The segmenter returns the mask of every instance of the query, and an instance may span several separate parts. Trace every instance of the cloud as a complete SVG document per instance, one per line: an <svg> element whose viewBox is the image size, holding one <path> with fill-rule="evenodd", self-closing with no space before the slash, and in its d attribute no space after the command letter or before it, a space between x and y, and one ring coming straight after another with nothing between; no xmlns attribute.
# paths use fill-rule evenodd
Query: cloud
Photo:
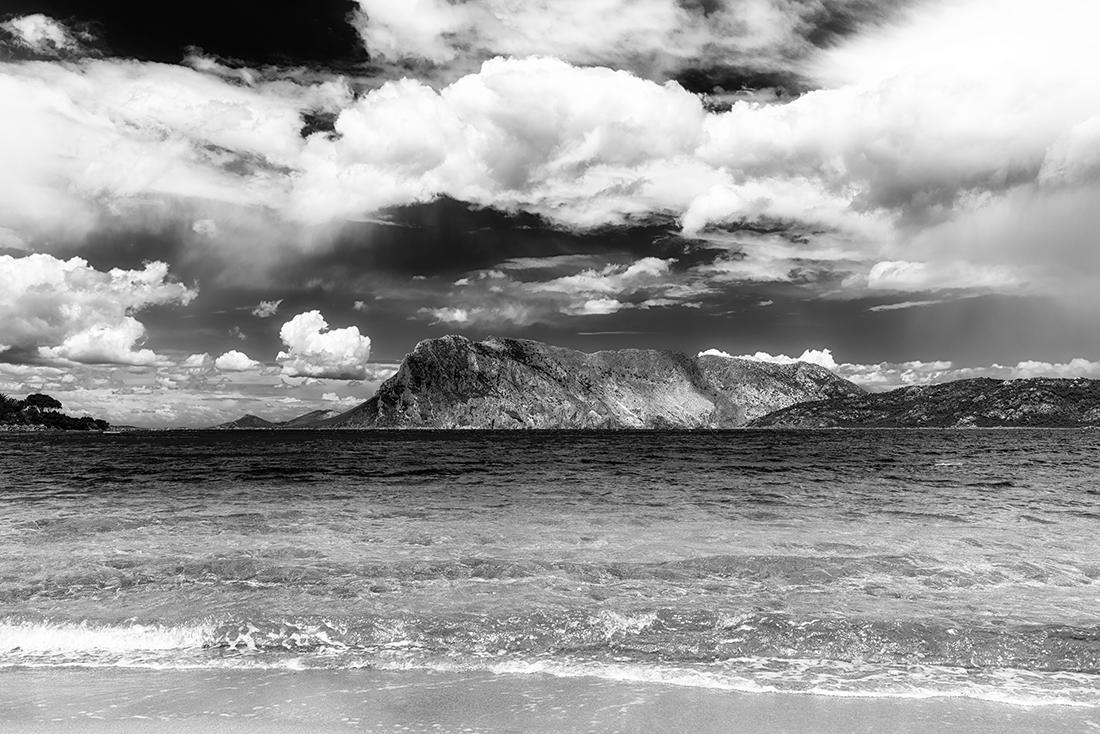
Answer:
<svg viewBox="0 0 1100 734"><path fill-rule="evenodd" d="M308 377L350 380L361 380L366 378L368 372L367 361L370 355L371 339L363 336L355 326L331 330L319 311L310 311L297 315L283 325L279 335L288 350L279 352L276 359L282 367L282 374L291 377Z"/></svg>
<svg viewBox="0 0 1100 734"><path fill-rule="evenodd" d="M548 55L578 64L623 68L660 77L690 66L720 66L767 70L789 70L814 47L806 38L828 23L831 15L867 21L889 14L895 3L871 4L876 12L868 12L868 4L843 0L807 3L778 0L585 0L547 0L522 4L508 0L469 0L458 4L444 0L415 0L399 4L384 0L358 0L362 11L355 21L371 55L392 60L426 61L438 66L462 69L495 56Z"/></svg>
<svg viewBox="0 0 1100 734"><path fill-rule="evenodd" d="M267 318L272 316L277 312L278 308L282 302L282 298L277 300L261 300L259 304L250 312L260 318Z"/></svg>
<svg viewBox="0 0 1100 734"><path fill-rule="evenodd" d="M43 14L33 14L13 18L0 24L0 30L7 31L11 38L11 43L38 56L47 57L64 57L89 53L84 44L94 39L87 31L71 32L64 24Z"/></svg>
<svg viewBox="0 0 1100 734"><path fill-rule="evenodd" d="M130 314L155 305L188 304L198 291L168 279L168 266L161 262L147 263L142 270L123 270L97 271L81 258L62 260L43 254L32 254L24 257L0 256L0 342L9 345L5 358L61 363L152 365L164 359L140 346L145 336L145 327Z"/></svg>
<svg viewBox="0 0 1100 734"><path fill-rule="evenodd" d="M644 309L680 306L695 307L699 305L694 299L707 292L707 286L698 282L695 273L670 278L669 273L676 260L647 257L628 263L611 263L599 268L584 267L592 258L568 255L559 257L514 259L501 264L501 268L473 272L453 283L450 292L437 296L449 300L447 305L421 307L418 312L430 318L433 323L525 326L536 323L557 323L568 317L607 315L627 309ZM562 271L569 273L540 281L537 276Z"/></svg>
<svg viewBox="0 0 1100 734"><path fill-rule="evenodd" d="M1025 0L890 3L890 25L865 2L602 0L590 3L423 0L411 6L363 0L359 28L376 54L430 61L462 66L445 86L404 78L356 94L344 79L304 78L251 70L230 76L215 63L188 68L117 60L7 64L0 68L0 94L10 105L0 124L0 224L15 242L79 242L107 220L159 221L186 216L187 246L212 257L236 259L240 267L219 271L219 278L261 279L255 248L265 248L264 264L290 261L332 245L334 222L372 217L384 208L448 197L480 206L537 213L559 228L590 230L659 218L680 220L684 237L729 249L712 274L727 281L787 281L837 297L864 297L869 287L923 294L946 289L979 292L1086 293L1100 275L1100 258L1088 235L1099 227L1100 93L1085 70L1100 66L1100 50L1089 34L1100 22L1100 5L1058 0L1040 14ZM821 88L770 104L741 100L722 113L709 113L698 96L645 70L730 55L734 63L793 64ZM804 40L828 29L830 20L854 19L862 31L815 51ZM334 118L334 130L302 135L303 116L317 109ZM797 233L782 247L743 233ZM521 50L562 57L485 58Z"/></svg>
<svg viewBox="0 0 1100 734"><path fill-rule="evenodd" d="M869 311L878 312L908 309L940 304L945 303L943 300L922 300L920 301L907 301L895 303L878 305L868 308Z"/></svg>
<svg viewBox="0 0 1100 734"><path fill-rule="evenodd" d="M903 292L925 291L943 289L963 289L973 291L989 290L1000 291L1019 290L1027 285L1025 278L1010 267L995 264L975 265L963 262L944 262L932 263L901 261L883 261L872 266L867 276L867 287L877 290L889 290Z"/></svg>
<svg viewBox="0 0 1100 734"><path fill-rule="evenodd" d="M231 350L218 357L214 362L216 369L223 372L241 372L263 368L263 364L252 359L242 352L235 350Z"/></svg>
<svg viewBox="0 0 1100 734"><path fill-rule="evenodd" d="M215 221L209 219L201 219L194 222L191 230L205 237L212 239L217 238L220 233L220 229Z"/></svg>
<svg viewBox="0 0 1100 734"><path fill-rule="evenodd" d="M200 353L190 355L181 362L179 366L182 370L208 371L214 367L214 361L208 353Z"/></svg>
<svg viewBox="0 0 1100 734"><path fill-rule="evenodd" d="M700 352L698 356L716 356L764 362L784 365L802 362L818 365L831 370L837 369L838 365L833 358L831 350L827 349L822 350L810 349L805 350L800 357L794 358L784 355L774 355L764 352L757 352L751 355L745 355L735 356L717 349L710 349Z"/></svg>
<svg viewBox="0 0 1100 734"><path fill-rule="evenodd" d="M471 318L471 314L470 310L464 308L460 308L440 307L442 308L422 308L421 312L430 316L434 319L433 323L464 324L470 322ZM481 312L475 309L473 313L478 314Z"/></svg>

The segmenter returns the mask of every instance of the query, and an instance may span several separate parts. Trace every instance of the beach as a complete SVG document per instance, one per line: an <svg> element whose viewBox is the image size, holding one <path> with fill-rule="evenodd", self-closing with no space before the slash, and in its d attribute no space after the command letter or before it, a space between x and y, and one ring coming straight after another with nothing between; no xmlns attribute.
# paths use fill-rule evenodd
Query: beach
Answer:
<svg viewBox="0 0 1100 734"><path fill-rule="evenodd" d="M9 671L0 671L0 727L10 732L337 732L353 730L409 732L625 732L780 734L792 733L853 734L955 732L961 734L1045 734L1100 730L1100 717L1096 709L1055 706L1026 707L954 698L907 699L776 694L749 694L711 689L580 678L356 670L335 672L86 670L50 671Z"/></svg>

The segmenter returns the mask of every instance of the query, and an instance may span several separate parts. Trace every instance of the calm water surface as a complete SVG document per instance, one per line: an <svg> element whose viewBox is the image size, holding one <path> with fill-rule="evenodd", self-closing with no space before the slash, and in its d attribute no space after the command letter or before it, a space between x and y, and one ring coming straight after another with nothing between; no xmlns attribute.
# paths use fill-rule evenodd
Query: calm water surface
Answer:
<svg viewBox="0 0 1100 734"><path fill-rule="evenodd" d="M746 691L875 696L961 696L1021 704L1100 705L1100 431L977 430L965 431L506 432L204 432L0 435L0 666L12 669L97 666L168 669L379 669L598 677Z"/></svg>

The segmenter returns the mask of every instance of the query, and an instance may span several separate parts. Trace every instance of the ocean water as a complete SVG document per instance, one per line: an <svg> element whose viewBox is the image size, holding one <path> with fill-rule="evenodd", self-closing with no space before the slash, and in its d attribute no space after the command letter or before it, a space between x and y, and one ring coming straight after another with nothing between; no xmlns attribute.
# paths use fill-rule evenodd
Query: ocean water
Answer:
<svg viewBox="0 0 1100 734"><path fill-rule="evenodd" d="M1018 707L1100 708L1100 432L1035 430L747 431L721 432L162 432L0 435L0 674L46 677L79 671L195 671L228 676L235 671L328 671L341 679L415 672L489 680L531 676L560 681L579 679L767 696L977 700Z"/></svg>

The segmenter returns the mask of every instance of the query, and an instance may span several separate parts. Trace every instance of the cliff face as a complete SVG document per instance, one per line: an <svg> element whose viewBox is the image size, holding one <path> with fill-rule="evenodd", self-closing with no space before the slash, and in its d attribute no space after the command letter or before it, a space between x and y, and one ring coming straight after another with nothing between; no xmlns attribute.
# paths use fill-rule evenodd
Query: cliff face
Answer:
<svg viewBox="0 0 1100 734"><path fill-rule="evenodd" d="M491 338L479 343L461 337L449 336L421 342L371 400L323 424L329 427L522 428L734 428L768 412L797 402L863 392L858 388L821 367L803 364L782 366L711 356L693 359L681 353L652 350L627 350L586 353L524 340Z"/></svg>
<svg viewBox="0 0 1100 734"><path fill-rule="evenodd" d="M1100 382L1094 380L1037 378L1007 381L982 378L963 380L937 385L908 387L878 394L846 395L827 400L788 407L756 420L752 426L813 428L822 427L1079 427L1100 425Z"/></svg>

